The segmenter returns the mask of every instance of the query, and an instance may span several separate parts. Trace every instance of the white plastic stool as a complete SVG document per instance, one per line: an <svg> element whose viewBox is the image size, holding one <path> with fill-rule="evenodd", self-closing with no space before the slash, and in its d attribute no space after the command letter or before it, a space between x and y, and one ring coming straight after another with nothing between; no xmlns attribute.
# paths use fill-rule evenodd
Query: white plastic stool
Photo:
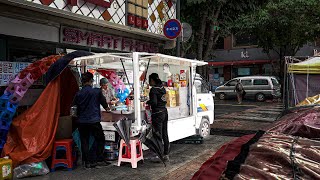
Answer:
<svg viewBox="0 0 320 180"><path fill-rule="evenodd" d="M131 163L132 167L133 168L137 168L137 164L140 160L144 160L143 159L142 145L139 139L134 139L130 140L130 148L128 147L123 139L121 139L120 144L119 154L118 161L118 166L122 165L121 164L121 162L127 162ZM123 148L125 148L125 152L123 155Z"/></svg>

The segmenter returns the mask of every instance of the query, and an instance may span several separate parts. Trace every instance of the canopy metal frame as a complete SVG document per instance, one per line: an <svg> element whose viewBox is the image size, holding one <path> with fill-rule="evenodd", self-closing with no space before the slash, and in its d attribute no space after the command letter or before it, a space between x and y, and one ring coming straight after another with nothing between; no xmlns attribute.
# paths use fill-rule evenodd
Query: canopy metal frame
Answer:
<svg viewBox="0 0 320 180"><path fill-rule="evenodd" d="M154 65L165 64L169 64L185 66L189 66L192 70L197 66L201 66L209 64L203 61L187 59L185 58L171 56L162 54L153 53L135 52L130 53L98 53L90 56L86 56L73 59L69 64L71 66L82 67L84 70L88 65L92 68L101 68L110 69L110 65L113 63L120 63L119 69L123 67L121 61L125 64L132 63L133 77L133 84L134 96L135 102L134 100L135 112L135 124L137 127L137 129L141 129L142 125L141 119L140 94L139 71L139 67L140 63L147 63L151 66ZM194 79L192 77L191 81ZM193 82L190 83L193 84Z"/></svg>

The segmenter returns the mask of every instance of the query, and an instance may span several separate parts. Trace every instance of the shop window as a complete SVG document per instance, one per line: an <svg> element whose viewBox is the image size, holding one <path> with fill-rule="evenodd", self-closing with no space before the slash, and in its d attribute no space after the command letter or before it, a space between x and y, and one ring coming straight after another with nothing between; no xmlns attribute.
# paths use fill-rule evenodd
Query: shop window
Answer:
<svg viewBox="0 0 320 180"><path fill-rule="evenodd" d="M233 35L233 47L237 47L252 46L256 46L257 44L257 40L256 36L255 36L251 34L243 34L240 33Z"/></svg>
<svg viewBox="0 0 320 180"><path fill-rule="evenodd" d="M271 64L265 64L263 65L264 75L272 75L272 68Z"/></svg>
<svg viewBox="0 0 320 180"><path fill-rule="evenodd" d="M232 80L227 83L226 82L226 86L235 86L237 84L237 80Z"/></svg>
<svg viewBox="0 0 320 180"><path fill-rule="evenodd" d="M264 79L257 79L255 80L254 80L253 84L256 85L268 85L268 80Z"/></svg>
<svg viewBox="0 0 320 180"><path fill-rule="evenodd" d="M252 85L252 80L241 80L242 85L244 86L248 86Z"/></svg>
<svg viewBox="0 0 320 180"><path fill-rule="evenodd" d="M246 76L250 75L251 70L249 69L251 68L238 68L238 76Z"/></svg>

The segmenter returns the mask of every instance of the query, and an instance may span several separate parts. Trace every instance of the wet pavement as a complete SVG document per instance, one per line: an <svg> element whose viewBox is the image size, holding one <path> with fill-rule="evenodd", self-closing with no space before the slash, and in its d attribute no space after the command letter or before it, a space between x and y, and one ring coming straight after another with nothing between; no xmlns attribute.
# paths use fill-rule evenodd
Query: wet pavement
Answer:
<svg viewBox="0 0 320 180"><path fill-rule="evenodd" d="M63 170L50 173L48 175L39 177L29 178L27 179L40 180L76 180L89 180L104 179L108 180L137 179L147 180L154 179L160 179L172 173L176 173L179 168L187 164L205 153L210 154L203 159L205 159L215 152L215 150L221 146L227 141L234 139L232 137L216 136L211 136L202 144L171 144L171 148L170 161L166 168L162 163L154 163L149 160L145 160L144 163L140 162L137 169L132 169L130 163L123 163L120 167L116 166L116 162L106 167L99 169L92 169L88 170L83 168L84 167L79 167L72 171L63 171ZM199 168L202 163L202 160L199 164ZM194 171L189 174L193 175Z"/></svg>
<svg viewBox="0 0 320 180"><path fill-rule="evenodd" d="M74 179L81 180L102 179L106 179L110 180L115 179L140 179L144 180L157 179L165 180L170 179L178 180L183 179L190 179L206 160L210 158L222 145L237 137L247 134L254 133L258 130L263 130L276 120L282 110L282 104L277 102L266 102L260 103L252 101L244 101L243 104L239 105L234 101L231 100L227 101L215 101L215 121L211 128L211 136L207 139L204 140L203 144L185 144L171 143L170 163L165 167L160 163L153 163L148 159L153 155L148 151L144 151L145 161L139 163L137 169L132 169L130 163L123 163L120 167L116 166L116 161L107 167L99 169L93 169L87 170L80 166L72 171L64 171L62 170L51 173L45 176L30 178L27 179L40 180L45 180L49 179L58 180L69 180Z"/></svg>
<svg viewBox="0 0 320 180"><path fill-rule="evenodd" d="M275 121L280 117L283 110L283 106L281 102L266 102L244 101L240 106L234 101L221 101L217 100L215 103L215 107L216 115L215 122L211 126L211 134L218 135L231 136L235 137L254 133L259 130L265 130Z"/></svg>

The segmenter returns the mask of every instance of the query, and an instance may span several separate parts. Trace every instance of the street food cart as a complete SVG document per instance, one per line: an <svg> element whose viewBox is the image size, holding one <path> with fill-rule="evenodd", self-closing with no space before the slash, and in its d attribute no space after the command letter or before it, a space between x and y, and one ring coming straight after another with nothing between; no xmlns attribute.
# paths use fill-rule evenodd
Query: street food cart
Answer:
<svg viewBox="0 0 320 180"><path fill-rule="evenodd" d="M105 53L76 58L71 61L69 65L80 72L91 71L95 76L94 86L99 86L99 81L103 76L107 78L116 95L121 100L117 104L113 104L111 112L107 112L102 109L102 125L105 135L107 141L115 141L116 137L116 130L113 124L124 116L132 120L131 135L135 136L141 133L144 124L149 121L150 114L146 103L149 94L148 77L151 73L158 73L161 80L162 80L167 92L166 96L168 113L169 118L168 125L168 133L170 142L178 140L192 135L199 134L204 137L210 136L210 125L214 120L214 104L213 97L210 91L204 91L201 87L203 80L196 75L196 67L206 65L206 62L176 57L160 54L134 52L132 53Z"/></svg>

